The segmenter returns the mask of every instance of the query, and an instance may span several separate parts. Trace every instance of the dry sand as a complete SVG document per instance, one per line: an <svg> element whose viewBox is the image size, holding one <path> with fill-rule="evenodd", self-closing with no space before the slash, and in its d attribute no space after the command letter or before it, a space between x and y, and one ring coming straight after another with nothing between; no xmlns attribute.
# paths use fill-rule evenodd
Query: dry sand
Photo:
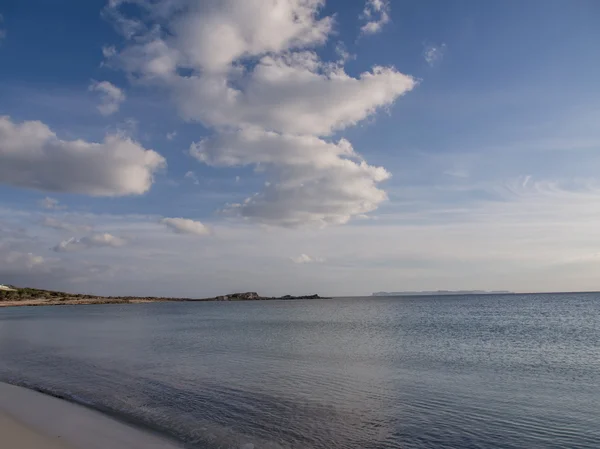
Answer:
<svg viewBox="0 0 600 449"><path fill-rule="evenodd" d="M65 444L59 436L44 435L38 432L34 429L23 424L16 420L6 413L0 412L0 447L8 449L71 449L73 448Z"/></svg>
<svg viewBox="0 0 600 449"><path fill-rule="evenodd" d="M0 382L0 449L181 449L181 446L147 432L134 428L93 410L30 390L6 384Z"/></svg>

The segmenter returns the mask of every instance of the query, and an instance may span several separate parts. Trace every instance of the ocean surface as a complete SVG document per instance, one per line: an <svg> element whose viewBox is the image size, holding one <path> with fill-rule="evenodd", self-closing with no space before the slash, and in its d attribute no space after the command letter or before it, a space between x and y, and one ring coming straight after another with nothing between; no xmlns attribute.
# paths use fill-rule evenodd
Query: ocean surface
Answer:
<svg viewBox="0 0 600 449"><path fill-rule="evenodd" d="M542 294L536 295L460 296L398 298L343 298L333 300L212 303L158 303L150 304L11 308L0 309L0 381L31 387L70 399L178 439L192 448L313 448L334 449L403 448L600 448L600 294Z"/></svg>

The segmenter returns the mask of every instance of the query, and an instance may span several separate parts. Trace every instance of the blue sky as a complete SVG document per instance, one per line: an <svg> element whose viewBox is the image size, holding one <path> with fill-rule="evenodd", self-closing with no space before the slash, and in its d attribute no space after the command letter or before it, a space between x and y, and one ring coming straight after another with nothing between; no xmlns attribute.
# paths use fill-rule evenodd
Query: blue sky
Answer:
<svg viewBox="0 0 600 449"><path fill-rule="evenodd" d="M600 243L596 231L600 217L600 126L599 4L594 1L463 2L379 0L279 0L267 9L263 0L209 0L15 1L0 1L0 116L0 267L0 282L112 294L164 294L202 296L238 290L257 290L265 294L318 292L332 295L365 294L378 290L503 289L523 291L596 290Z"/></svg>

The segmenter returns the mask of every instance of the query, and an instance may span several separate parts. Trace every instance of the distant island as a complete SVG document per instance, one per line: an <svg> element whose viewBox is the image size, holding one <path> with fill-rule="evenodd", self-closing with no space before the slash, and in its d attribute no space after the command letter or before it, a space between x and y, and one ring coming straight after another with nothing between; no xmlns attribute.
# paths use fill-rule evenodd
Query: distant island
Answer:
<svg viewBox="0 0 600 449"><path fill-rule="evenodd" d="M0 285L0 307L15 306L73 305L108 304L128 304L158 302L197 302L220 301L250 301L271 300L330 299L316 294L301 296L286 295L279 297L269 297L261 296L255 292L235 293L227 295L205 298L161 297L143 297L125 296L119 297L78 294L30 288L21 288L9 285Z"/></svg>
<svg viewBox="0 0 600 449"><path fill-rule="evenodd" d="M436 291L412 291L390 292L376 292L371 295L374 296L432 296L455 295L467 295L490 294L510 294L514 292L502 290L495 291L475 290L460 290L456 291L448 290L438 290Z"/></svg>

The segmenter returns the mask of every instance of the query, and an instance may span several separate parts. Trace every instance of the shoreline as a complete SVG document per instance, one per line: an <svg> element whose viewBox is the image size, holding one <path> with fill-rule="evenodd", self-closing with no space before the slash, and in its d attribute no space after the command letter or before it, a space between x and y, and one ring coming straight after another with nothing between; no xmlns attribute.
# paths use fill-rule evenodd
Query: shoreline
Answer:
<svg viewBox="0 0 600 449"><path fill-rule="evenodd" d="M3 443L9 443L10 449L103 449L110 447L125 449L183 449L183 445L153 432L122 421L98 410L32 389L0 382L0 433Z"/></svg>
<svg viewBox="0 0 600 449"><path fill-rule="evenodd" d="M236 301L299 300L332 299L316 295L318 294L299 296L286 295L281 297L267 297L261 296L254 292L237 293L207 298L160 297L110 296L101 296L85 294L77 294L37 289L12 287L12 288L0 290L0 307L52 306L71 305L129 304L160 302L204 302L225 301L229 302Z"/></svg>
<svg viewBox="0 0 600 449"><path fill-rule="evenodd" d="M154 303L163 302L191 302L196 301L200 302L200 300L187 300L151 299L140 299L130 300L113 299L83 300L61 300L49 301L42 299L32 299L16 301L0 301L0 308L5 307L27 307L50 306L81 305L105 305L128 304Z"/></svg>

